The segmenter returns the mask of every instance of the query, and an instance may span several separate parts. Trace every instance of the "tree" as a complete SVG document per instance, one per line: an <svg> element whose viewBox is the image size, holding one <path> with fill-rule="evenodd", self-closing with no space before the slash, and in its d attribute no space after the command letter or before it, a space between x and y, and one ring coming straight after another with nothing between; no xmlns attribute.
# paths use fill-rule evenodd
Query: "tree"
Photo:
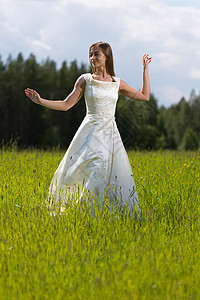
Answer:
<svg viewBox="0 0 200 300"><path fill-rule="evenodd" d="M0 140L4 143L8 143L12 140L18 139L18 144L20 147L29 146L44 147L61 145L61 147L67 148L85 115L85 104L83 98L73 107L67 112L54 111L35 105L28 100L23 92L25 88L30 87L38 91L42 97L49 99L65 99L68 94L72 91L75 82L80 75L84 73L91 72L91 68L87 67L82 63L79 67L75 59L68 65L67 61L63 62L60 68L57 68L56 63L49 58L40 63L36 62L36 58L32 53L25 61L21 52L15 60L10 55L4 64L0 57ZM119 96L116 113L117 124L123 141L126 148L153 149L197 149L200 144L200 93L198 96L193 89L188 101L184 98L180 99L179 103L173 105L168 108L162 107L158 107L156 98L151 94L149 102L135 101L129 99L122 95Z"/></svg>
<svg viewBox="0 0 200 300"><path fill-rule="evenodd" d="M197 134L192 128L188 127L186 129L181 143L179 148L182 150L198 150L199 146L199 138Z"/></svg>

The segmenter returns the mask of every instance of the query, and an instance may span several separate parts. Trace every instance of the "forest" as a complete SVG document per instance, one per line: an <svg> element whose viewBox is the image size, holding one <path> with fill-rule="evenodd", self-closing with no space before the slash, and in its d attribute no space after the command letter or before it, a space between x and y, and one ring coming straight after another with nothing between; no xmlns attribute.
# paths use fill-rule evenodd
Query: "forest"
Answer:
<svg viewBox="0 0 200 300"><path fill-rule="evenodd" d="M49 58L39 63L33 53L25 60L21 52L15 60L10 55L5 63L0 56L0 147L10 146L14 144L21 148L33 147L36 148L48 149L54 147L64 148L68 147L75 133L82 121L86 113L84 99L83 97L73 108L66 112L55 111L44 108L34 104L25 96L24 89L28 87L32 88L38 91L43 98L55 100L59 99L63 99L72 91L75 81L80 75L91 71L89 67L84 64L78 65L76 60L69 63L65 60L58 69L55 61ZM145 103L131 100L119 94L116 115L116 119L119 130L126 149L151 150L167 149L176 150L197 150L200 146L200 98L191 87L191 93L189 99L182 97L178 103L167 108L163 106L159 107L155 96L151 94L150 101Z"/></svg>

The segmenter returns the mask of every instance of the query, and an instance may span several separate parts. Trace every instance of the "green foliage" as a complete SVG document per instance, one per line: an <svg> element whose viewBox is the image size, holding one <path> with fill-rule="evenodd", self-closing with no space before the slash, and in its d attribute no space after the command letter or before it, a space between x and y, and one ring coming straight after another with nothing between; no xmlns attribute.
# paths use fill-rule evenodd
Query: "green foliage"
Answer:
<svg viewBox="0 0 200 300"><path fill-rule="evenodd" d="M114 299L200 299L199 237L200 215L199 201L200 189L200 176L199 169L200 155L196 152L128 152L138 192L142 213L142 220L138 221L121 214L110 214L105 210L101 215L95 214L94 218L86 208L79 205L67 209L65 214L51 215L44 204L50 182L56 168L64 155L63 151L17 151L14 145L8 149L0 152L1 179L0 184L0 256L0 299L5 300L20 299Z"/></svg>
<svg viewBox="0 0 200 300"><path fill-rule="evenodd" d="M157 125L157 116L158 112L157 101L152 94L149 102L140 102L129 99L120 94L116 114L116 118L120 133L122 137L123 142L126 148L143 148L141 149L149 148L151 149L155 147L156 139L158 134Z"/></svg>
<svg viewBox="0 0 200 300"><path fill-rule="evenodd" d="M67 112L52 111L33 104L24 94L24 88L30 87L38 91L44 98L51 99L64 99L72 90L75 82L81 74L92 71L82 63L79 67L76 61L72 61L69 65L65 60L59 69L56 67L56 63L48 57L44 62L38 63L35 56L32 54L25 60L20 52L15 60L10 55L5 65L0 57L0 143L5 145L10 143L10 141L17 140L20 148L31 146L43 148L54 147L59 145L63 148L67 148L85 115L85 104L83 98L72 108ZM179 103L168 108L158 107L156 98L151 94L149 102L139 102L128 99L122 95L119 96L116 115L117 123L124 143L127 149L196 149L200 142L200 96L195 94L193 90L187 102L183 97ZM186 146L188 138L187 128L191 129L193 133L193 146Z"/></svg>
<svg viewBox="0 0 200 300"><path fill-rule="evenodd" d="M17 59L13 59L10 55L5 65L0 60L0 120L0 141L4 144L10 143L10 140L17 139L19 147L30 146L44 147L51 146L57 146L60 142L62 146L67 147L81 122L85 114L85 108L83 99L71 110L67 113L48 110L35 105L28 100L24 93L25 88L30 87L38 91L44 98L51 99L63 99L72 91L75 81L82 73L86 73L87 69L83 64L78 68L76 61L73 61L68 67L66 62L63 62L61 68L57 70L56 63L48 58L40 64L37 62L35 57L32 53L27 60L24 60L22 54L19 54Z"/></svg>
<svg viewBox="0 0 200 300"><path fill-rule="evenodd" d="M181 146L180 144L180 149L185 150L198 150L199 146L199 140L198 136L194 130L188 127L189 128L186 128L182 141Z"/></svg>

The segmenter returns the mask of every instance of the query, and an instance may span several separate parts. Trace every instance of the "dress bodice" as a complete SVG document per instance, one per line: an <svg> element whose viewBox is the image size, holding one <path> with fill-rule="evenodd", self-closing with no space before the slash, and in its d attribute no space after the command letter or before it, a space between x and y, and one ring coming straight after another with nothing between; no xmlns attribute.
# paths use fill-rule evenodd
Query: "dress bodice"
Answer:
<svg viewBox="0 0 200 300"><path fill-rule="evenodd" d="M85 98L87 115L91 115L92 114L110 117L113 117L115 114L116 104L118 99L118 95L120 80L117 76L112 78L116 81L110 82L108 82L96 80L92 78L92 74L88 73L82 75L86 81L85 94L84 93Z"/></svg>

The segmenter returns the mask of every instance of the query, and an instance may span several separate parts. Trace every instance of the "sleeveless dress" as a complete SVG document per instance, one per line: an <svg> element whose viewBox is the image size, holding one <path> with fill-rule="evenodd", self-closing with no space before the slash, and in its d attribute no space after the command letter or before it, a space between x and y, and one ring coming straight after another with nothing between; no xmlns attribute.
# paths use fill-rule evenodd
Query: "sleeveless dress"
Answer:
<svg viewBox="0 0 200 300"><path fill-rule="evenodd" d="M69 147L54 175L49 190L49 198L51 204L66 204L76 193L79 200L84 193L92 194L94 201L102 206L106 198L110 200L110 205L123 206L127 207L131 216L133 212L140 213L139 203L131 167L117 127L114 115L118 98L120 78L113 76L114 82L108 82L93 80L92 74L87 73L82 75L86 82L84 97L86 105L86 114Z"/></svg>

